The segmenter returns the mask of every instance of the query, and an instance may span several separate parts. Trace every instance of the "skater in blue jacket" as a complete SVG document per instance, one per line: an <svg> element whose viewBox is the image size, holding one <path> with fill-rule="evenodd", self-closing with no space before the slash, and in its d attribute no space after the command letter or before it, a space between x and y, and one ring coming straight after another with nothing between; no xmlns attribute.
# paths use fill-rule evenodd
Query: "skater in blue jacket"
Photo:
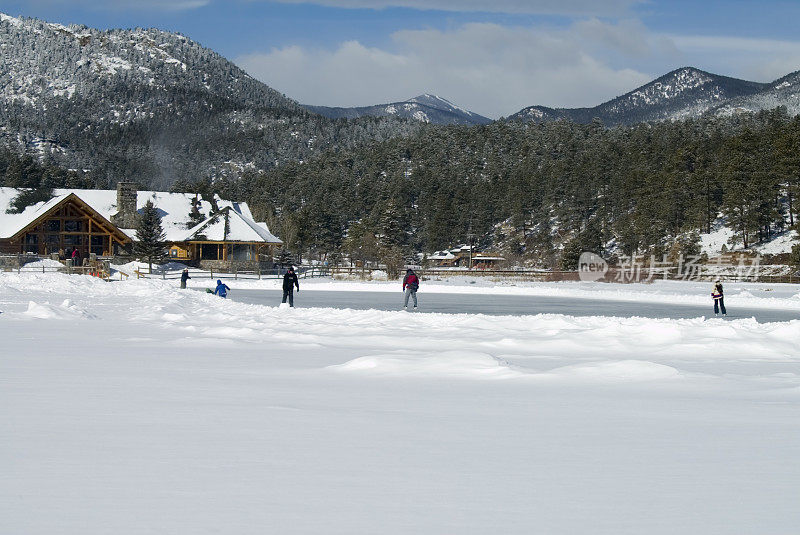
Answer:
<svg viewBox="0 0 800 535"><path fill-rule="evenodd" d="M227 293L230 289L228 286L224 284L221 280L217 280L217 286L213 294L218 295L223 298L226 298L227 294Z"/></svg>

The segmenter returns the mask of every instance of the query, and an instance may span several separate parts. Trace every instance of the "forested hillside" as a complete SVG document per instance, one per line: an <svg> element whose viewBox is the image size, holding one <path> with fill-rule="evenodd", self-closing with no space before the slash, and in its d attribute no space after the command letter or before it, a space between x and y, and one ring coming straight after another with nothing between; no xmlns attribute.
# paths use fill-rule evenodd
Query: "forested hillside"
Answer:
<svg viewBox="0 0 800 535"><path fill-rule="evenodd" d="M800 118L790 118L781 109L752 115L605 129L600 124L499 122L482 127L429 127L413 137L380 143L355 151L331 153L311 162L288 164L267 173L253 173L239 181L216 184L230 195L247 197L258 213L281 227L277 230L295 248L326 253L344 252L367 257L394 256L415 251L430 251L475 239L482 247L495 246L508 256L531 265L551 266L572 264L582 249L612 254L697 252L698 231L707 231L719 214L725 216L740 245L749 246L796 223L798 186L800 178Z"/></svg>
<svg viewBox="0 0 800 535"><path fill-rule="evenodd" d="M221 56L181 35L152 29L101 31L81 26L66 27L33 19L19 19L0 14L0 47L3 59L0 81L0 141L13 150L37 154L43 160L66 168L91 169L93 182L103 187L121 180L134 180L152 188L167 188L176 180L238 173L247 168L268 169L283 162L304 160L327 148L351 148L372 141L407 135L419 128L416 121L367 117L353 121L333 120L309 112L291 100L253 78Z"/></svg>

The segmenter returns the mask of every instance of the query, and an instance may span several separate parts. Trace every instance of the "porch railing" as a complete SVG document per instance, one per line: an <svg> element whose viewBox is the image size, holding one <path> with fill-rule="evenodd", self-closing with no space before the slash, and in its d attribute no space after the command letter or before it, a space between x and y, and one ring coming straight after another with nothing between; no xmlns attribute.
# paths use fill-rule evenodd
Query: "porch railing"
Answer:
<svg viewBox="0 0 800 535"><path fill-rule="evenodd" d="M286 274L286 269L240 270L235 269L231 271L203 270L195 268L189 268L189 275L192 280L198 278L240 280L280 279ZM137 278L156 278L165 280L172 279L180 279L184 269L162 269L153 267L152 273L146 268L135 271ZM298 278L314 278L330 276L330 269L321 267L295 268Z"/></svg>

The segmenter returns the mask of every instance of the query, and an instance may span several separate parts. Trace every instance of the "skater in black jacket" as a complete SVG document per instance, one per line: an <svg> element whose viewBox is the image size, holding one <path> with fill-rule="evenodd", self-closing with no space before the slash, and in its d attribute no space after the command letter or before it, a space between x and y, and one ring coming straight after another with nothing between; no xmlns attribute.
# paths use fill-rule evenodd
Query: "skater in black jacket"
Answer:
<svg viewBox="0 0 800 535"><path fill-rule="evenodd" d="M282 303L286 303L288 297L289 306L293 308L293 295L294 287L296 287L299 293L299 283L298 278L294 271L293 267L290 266L283 278L283 296Z"/></svg>
<svg viewBox="0 0 800 535"><path fill-rule="evenodd" d="M726 309L724 303L723 287L720 279L717 279L714 284L711 295L714 302L714 312L717 316L721 310L723 316L727 315Z"/></svg>
<svg viewBox="0 0 800 535"><path fill-rule="evenodd" d="M184 269L181 275L180 284L180 288L182 289L186 289L188 279L190 279L189 273L188 269Z"/></svg>

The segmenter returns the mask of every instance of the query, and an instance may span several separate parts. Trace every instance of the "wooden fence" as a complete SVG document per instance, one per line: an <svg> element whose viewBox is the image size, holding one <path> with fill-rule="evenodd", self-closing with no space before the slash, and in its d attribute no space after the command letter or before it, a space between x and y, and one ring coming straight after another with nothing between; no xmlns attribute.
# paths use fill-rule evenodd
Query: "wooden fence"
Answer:
<svg viewBox="0 0 800 535"><path fill-rule="evenodd" d="M513 270L492 270L432 268L433 269L415 269L418 274L427 279L433 278L466 277L491 278L503 280L536 281L543 282L576 281L582 280L578 271ZM681 280L710 281L721 275L716 270L702 270L688 278L670 269L643 269L632 277L630 272L623 269L610 268L598 282L637 283L646 283L658 280ZM130 274L117 271L110 272L97 266L63 267L47 266L3 268L5 272L28 273L38 273L59 272L97 276L106 280L126 279ZM197 278L245 280L275 279L283 277L285 270L278 269L246 271L242 270L225 271L202 270L189 267L190 278ZM300 267L295 270L299 278L334 277L357 278L368 278L372 269L345 266L325 267L318 266L309 268ZM800 283L800 277L797 273L783 275L737 273L721 273L724 282ZM155 268L150 274L146 269L132 272L139 278L180 279L183 269L171 270Z"/></svg>
<svg viewBox="0 0 800 535"><path fill-rule="evenodd" d="M597 281L602 282L631 283L649 283L657 280L692 281L711 281L720 276L728 282L800 283L800 278L797 274L775 275L770 274L722 273L713 270L700 272L689 276L668 269L658 268L652 270L642 269L634 274L625 269L611 268ZM473 277L484 278L493 278L505 280L535 281L544 282L581 281L581 274L577 271L510 270L490 269L481 270L430 268L428 269L415 269L418 275L425 278ZM330 272L333 277L360 278L369 278L371 270L346 266L344 267L331 267Z"/></svg>
<svg viewBox="0 0 800 535"><path fill-rule="evenodd" d="M194 268L189 268L189 275L191 279L207 278L211 279L241 280L279 279L283 277L286 272L286 269L252 270L215 271L213 270L202 270ZM171 270L153 269L152 274L146 269L141 269L134 272L138 278L156 278L165 280L172 279L180 279L183 269ZM326 268L318 267L301 268L294 270L297 274L298 278L307 278L326 277L330 275L330 271Z"/></svg>

